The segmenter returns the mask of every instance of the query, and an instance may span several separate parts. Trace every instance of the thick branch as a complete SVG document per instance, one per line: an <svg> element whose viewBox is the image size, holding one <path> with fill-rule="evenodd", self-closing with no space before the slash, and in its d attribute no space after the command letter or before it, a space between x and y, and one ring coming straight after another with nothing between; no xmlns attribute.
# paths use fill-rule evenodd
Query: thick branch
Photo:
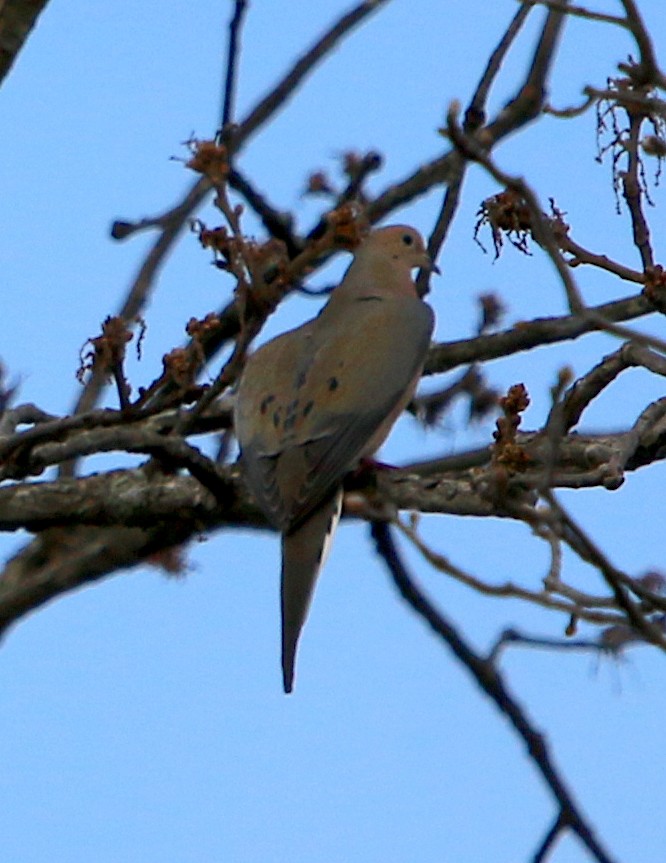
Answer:
<svg viewBox="0 0 666 863"><path fill-rule="evenodd" d="M632 320L654 312L654 307L645 296L639 294L634 296L589 308L589 314L586 318L576 315L569 315L539 318L526 322L519 322L509 329L498 333L436 345L430 350L424 371L426 375L449 371L462 365L501 358L537 347L575 339L589 332L603 331L602 321L612 323Z"/></svg>
<svg viewBox="0 0 666 863"><path fill-rule="evenodd" d="M200 529L214 529L225 526L266 526L246 492L236 465L216 469L216 497L202 487L207 478L203 474L196 479L178 474L147 473L141 468L131 468L80 478L65 478L49 481L17 483L0 487L0 531L24 530L38 531L57 526L119 526L146 527L158 521L181 520L184 509L193 512ZM666 429L658 411L653 423L641 427L641 431L601 435L570 434L559 443L557 464L551 466L548 442L542 433L526 432L516 435L516 445L523 450L528 468L513 477L508 489L516 498L528 501L547 467L551 471L553 487L585 487L616 488L622 483L622 466L629 470L666 457ZM491 467L491 451L490 447L442 460L413 464L403 469L377 472L377 483L382 497L399 510L483 517L511 515L500 508L489 491L493 478L485 472ZM102 429L99 436L111 449L123 446L131 452L153 452L196 474L197 465L188 463L189 450L183 442L158 435L150 428L142 438L140 430ZM48 443L35 448L35 459L41 463L48 453L55 457L59 443ZM68 458L73 450L65 442L61 455ZM89 440L85 432L81 447Z"/></svg>
<svg viewBox="0 0 666 863"><path fill-rule="evenodd" d="M40 532L31 544L10 561L0 579L0 632L22 616L63 593L145 561L147 557L224 527L267 528L266 522L247 493L236 466L216 469L210 483L211 466L207 461L199 466L197 457L174 441L172 453L169 438L159 440L151 427L146 444L131 443L142 451L154 446L160 458L173 457L176 465L183 464L197 477L158 471L156 464L77 479L63 478L53 481L21 483L0 488L0 531L25 529ZM402 471L380 472L378 479L380 495L392 508L464 515L507 515L488 492L491 478L480 468L490 460L490 449L459 457L459 465L443 459L439 475L429 463ZM666 457L666 428L660 433L648 422L639 435L569 436L558 450L559 463L551 472L552 483L573 486L594 485L614 487L618 482L618 466L626 456L628 436L642 463L651 451L653 459ZM529 485L538 486L540 479L539 454L545 443L538 434L518 435L516 441L534 460L532 472L515 477L514 499L529 502ZM373 507L352 506L347 511L366 515ZM57 447L58 443L45 443L35 450L38 457L40 447ZM347 502L359 499L357 491Z"/></svg>

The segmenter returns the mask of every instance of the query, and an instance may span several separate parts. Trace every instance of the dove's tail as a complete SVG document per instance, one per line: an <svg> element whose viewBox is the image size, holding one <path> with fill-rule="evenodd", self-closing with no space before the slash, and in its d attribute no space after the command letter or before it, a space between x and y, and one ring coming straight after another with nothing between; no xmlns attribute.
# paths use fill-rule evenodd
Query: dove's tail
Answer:
<svg viewBox="0 0 666 863"><path fill-rule="evenodd" d="M294 667L299 637L307 616L318 575L329 553L331 542L340 518L342 503L342 490L338 489L330 496L294 530L282 536L281 602L282 624L282 666L284 691L289 694L293 689Z"/></svg>

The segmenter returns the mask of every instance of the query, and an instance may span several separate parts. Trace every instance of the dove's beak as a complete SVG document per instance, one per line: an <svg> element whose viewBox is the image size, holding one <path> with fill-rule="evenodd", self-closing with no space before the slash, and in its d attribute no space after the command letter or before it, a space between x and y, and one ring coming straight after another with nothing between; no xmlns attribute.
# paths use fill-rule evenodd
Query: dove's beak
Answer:
<svg viewBox="0 0 666 863"><path fill-rule="evenodd" d="M441 275L440 269L432 260L427 252L425 252L419 262L418 265L421 269Z"/></svg>

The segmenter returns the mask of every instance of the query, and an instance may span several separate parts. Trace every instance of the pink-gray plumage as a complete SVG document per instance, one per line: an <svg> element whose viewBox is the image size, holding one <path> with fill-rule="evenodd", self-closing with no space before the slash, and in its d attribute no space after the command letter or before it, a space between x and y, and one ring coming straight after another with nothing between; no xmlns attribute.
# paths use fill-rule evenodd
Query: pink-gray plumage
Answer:
<svg viewBox="0 0 666 863"><path fill-rule="evenodd" d="M340 514L343 477L378 449L412 396L420 376L434 325L434 316L429 306L419 297L410 272L416 268L433 268L421 236L412 228L400 225L374 230L358 248L344 278L317 317L263 345L248 361L236 396L235 427L241 450L241 461L248 486L270 522L282 533L282 668L285 693L292 691L296 650L317 579Z"/></svg>

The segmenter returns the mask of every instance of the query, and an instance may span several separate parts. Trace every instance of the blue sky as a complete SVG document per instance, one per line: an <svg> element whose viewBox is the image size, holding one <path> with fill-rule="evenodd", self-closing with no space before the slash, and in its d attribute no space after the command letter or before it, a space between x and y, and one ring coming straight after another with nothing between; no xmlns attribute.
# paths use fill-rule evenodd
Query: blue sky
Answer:
<svg viewBox="0 0 666 863"><path fill-rule="evenodd" d="M438 642L398 599L369 542L367 525L343 524L319 587L301 647L295 695L281 692L278 655L278 542L273 534L222 532L190 546L188 577L173 580L146 566L51 604L10 631L0 654L0 831L5 859L14 863L140 863L292 861L506 863L529 859L555 813L550 797L513 734ZM0 266L3 276L0 357L20 386L20 398L63 414L75 398L79 347L118 306L150 240L141 236L119 245L108 238L111 220L151 215L174 203L191 180L179 161L190 134L207 137L217 128L228 3L118 0L113 4L52 0L0 92L2 188L0 200ZM300 197L308 172L322 168L334 175L341 151L375 148L386 154L386 169L370 185L376 191L443 149L437 132L451 98L466 102L516 3L395 1L351 36L274 121L248 144L239 163L278 206L295 210L300 228L310 226L321 204ZM663 655L642 646L619 663L582 656L509 650L502 663L516 694L548 737L579 802L618 860L663 861L663 717L666 711ZM591 113L570 124L548 118L502 145L496 156L504 169L525 175L545 201L554 194L580 242L638 267L624 218L615 215L608 165L595 164L595 119ZM508 322L565 311L562 291L547 261L508 249L496 264L472 242L476 208L496 185L474 168L430 299L438 315L437 340L462 338L474 332L477 294L497 290L508 305ZM666 476L662 465L629 477L620 491L561 495L617 565L636 575L664 565L665 549L657 518ZM149 308L143 360L129 365L135 387L158 375L162 354L182 341L185 322L223 305L232 287L187 235L168 260ZM287 5L251 4L244 35L237 113L241 117L323 28L348 7L339 0L293 0ZM432 546L489 580L538 585L548 566L547 550L523 525L430 516L422 529ZM559 636L564 622L513 600L487 600L432 572L406 547L405 554L431 595L481 650L506 626ZM633 47L620 30L573 20L566 30L551 96L558 107L576 102L585 83L600 85ZM532 398L525 427L542 424L558 368L568 362L580 374L617 344L608 336L491 364L490 379L499 389L524 380ZM387 461L455 451L490 441L492 423L467 431L460 413L428 433L403 418L382 453ZM629 373L589 411L587 429L620 429L663 390L642 371ZM528 25L490 103L495 110L513 94L538 29ZM586 300L597 304L631 290L582 267L576 272ZM294 296L268 323L267 335L315 314L318 302ZM398 215L427 233L440 203L433 193ZM666 22L658 0L641 2L663 64ZM591 591L600 587L595 573L567 556L568 577ZM663 191L656 189L652 221L657 255L664 230ZM588 860L576 842L566 839L553 857L559 863ZM338 277L346 264L340 257L312 281L323 285ZM0 539L4 557L26 541L23 535ZM618 15L620 3L606 2L603 9ZM660 335L660 321L644 325Z"/></svg>

